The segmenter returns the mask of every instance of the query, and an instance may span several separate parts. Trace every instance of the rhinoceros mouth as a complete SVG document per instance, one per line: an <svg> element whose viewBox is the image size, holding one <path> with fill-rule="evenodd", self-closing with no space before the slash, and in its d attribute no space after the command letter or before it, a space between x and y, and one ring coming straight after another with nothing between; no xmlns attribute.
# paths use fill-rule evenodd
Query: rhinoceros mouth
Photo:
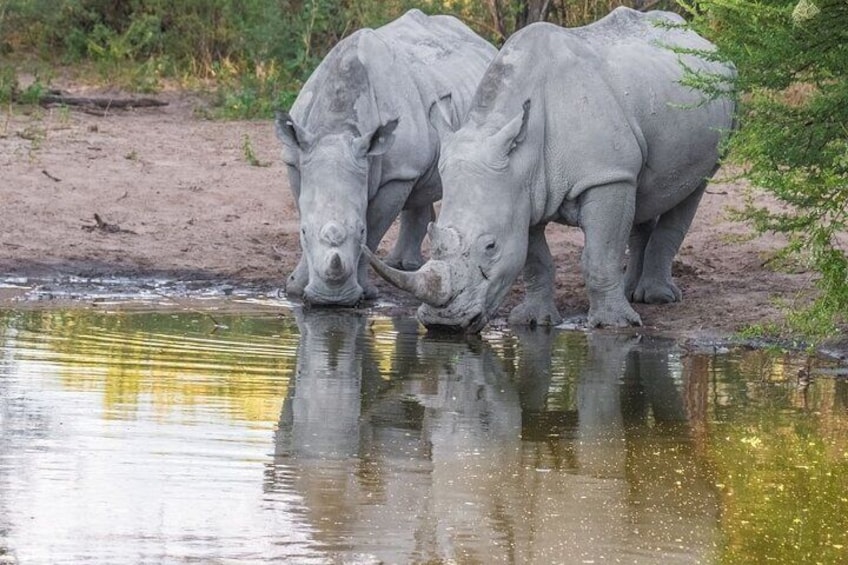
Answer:
<svg viewBox="0 0 848 565"><path fill-rule="evenodd" d="M479 333L488 322L489 316L485 311L481 310L472 315L458 316L447 313L442 309L433 308L423 304L419 309L418 313L418 317L422 324L427 328L428 332L437 333L447 333L456 334L461 333L474 334Z"/></svg>
<svg viewBox="0 0 848 565"><path fill-rule="evenodd" d="M358 284L345 290L338 290L334 289L328 290L313 288L311 284L304 290L303 301L312 306L336 306L347 307L354 306L362 300L363 296L363 290Z"/></svg>
<svg viewBox="0 0 848 565"><path fill-rule="evenodd" d="M467 333L479 333L488 322L489 317L482 312L476 315L470 320L468 325L466 329Z"/></svg>

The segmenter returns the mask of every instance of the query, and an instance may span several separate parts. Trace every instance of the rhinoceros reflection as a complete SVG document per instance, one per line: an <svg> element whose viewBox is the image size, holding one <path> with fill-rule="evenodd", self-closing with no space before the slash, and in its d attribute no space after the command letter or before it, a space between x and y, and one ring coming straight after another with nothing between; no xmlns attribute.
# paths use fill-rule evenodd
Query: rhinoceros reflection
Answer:
<svg viewBox="0 0 848 565"><path fill-rule="evenodd" d="M281 437L291 435L283 441L278 441L278 448L289 445L293 455L300 457L314 457L326 460L355 457L359 450L359 424L361 409L360 396L381 384L377 362L372 350L365 343L365 319L352 313L333 313L312 312L305 314L300 312L296 314L300 337L295 375L290 384L288 396L284 403L278 432Z"/></svg>
<svg viewBox="0 0 848 565"><path fill-rule="evenodd" d="M681 389L686 380L676 356L674 341L609 333L589 333L586 352L572 398L573 411L552 406L554 400L539 391L545 386L533 381L533 374L540 374L540 368L520 371L527 394L522 394L524 447L521 468L544 471L517 511L534 522L538 550L554 558L555 543L567 550L565 562L585 560L672 563L707 562L717 540L718 498L703 464L697 460L688 432L689 427Z"/></svg>
<svg viewBox="0 0 848 565"><path fill-rule="evenodd" d="M716 533L716 498L679 427L686 425L682 397L668 366L670 344L610 334L590 334L575 379L570 381L552 369L551 353L560 354L555 332L537 331L520 332L513 355L500 355L486 342L441 341L408 334L404 343L417 353L402 375L394 366L391 379L381 375L361 319L337 318L336 332L326 330L327 318L306 319L296 381L284 406L277 438L275 466L269 488L301 496L304 516L314 530L315 549L335 559L395 563L443 561L546 563L639 558L640 562L686 562L707 559ZM348 340L331 363L328 344L338 338ZM554 392L570 387L571 404L563 407ZM333 372L336 385L321 384Z"/></svg>

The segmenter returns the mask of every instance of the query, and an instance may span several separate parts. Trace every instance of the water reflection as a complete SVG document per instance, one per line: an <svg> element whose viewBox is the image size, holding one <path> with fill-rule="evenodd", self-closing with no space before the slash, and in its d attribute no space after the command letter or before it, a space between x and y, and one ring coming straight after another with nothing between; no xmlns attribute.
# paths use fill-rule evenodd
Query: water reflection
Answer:
<svg viewBox="0 0 848 565"><path fill-rule="evenodd" d="M415 320L364 317L354 312L236 313L105 313L90 311L0 312L0 563L284 562L289 563L550 563L841 562L848 542L848 383L831 378L811 360L772 351L686 352L670 340L608 332L522 331L490 334L470 342L422 335ZM820 376L802 386L796 375L803 366Z"/></svg>
<svg viewBox="0 0 848 565"><path fill-rule="evenodd" d="M286 319L258 316L247 321L216 314L232 331L214 331L213 321L204 315L34 311L2 316L0 390L0 547L7 546L11 563L158 563L178 561L247 560L286 556L271 544L281 526L298 535L307 536L293 519L280 514L273 523L257 512L263 495L255 474L268 452L268 440L279 413L298 335L289 334ZM274 416L262 419L270 401Z"/></svg>
<svg viewBox="0 0 848 565"><path fill-rule="evenodd" d="M709 562L718 541L718 503L715 490L693 448L682 393L681 353L671 340L594 332L586 337L586 359L576 378L573 403L550 412L550 406L538 405L539 394L533 395L534 403L525 405L525 434L536 441L525 443L524 468L532 464L536 470L549 470L543 487L536 487L534 499L548 504L532 504L529 511L545 528L549 548L545 554L556 560L556 540L574 561L683 563L688 562Z"/></svg>
<svg viewBox="0 0 848 565"><path fill-rule="evenodd" d="M416 362L386 380L369 353L355 347L365 329L362 319L312 314L299 320L302 335L297 371L281 414L269 491L296 492L304 498L304 518L313 526L320 549L336 561L359 560L378 562L544 563L623 559L645 562L704 562L714 549L717 529L716 492L699 468L686 427L679 372L672 374L669 358L677 353L672 342L601 333L588 335L576 381L559 386L568 389L574 405L561 407L562 394L552 398L552 356L556 334L545 331L520 332L517 344L494 344L514 349L515 363L510 365L489 343L424 338L417 341ZM411 343L400 330L398 342Z"/></svg>

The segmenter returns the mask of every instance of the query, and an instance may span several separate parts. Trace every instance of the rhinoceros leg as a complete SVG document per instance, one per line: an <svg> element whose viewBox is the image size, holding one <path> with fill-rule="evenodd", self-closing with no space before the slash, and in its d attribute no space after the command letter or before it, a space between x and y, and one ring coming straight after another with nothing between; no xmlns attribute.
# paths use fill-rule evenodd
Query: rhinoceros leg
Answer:
<svg viewBox="0 0 848 565"><path fill-rule="evenodd" d="M294 271L287 277L284 288L286 295L290 297L301 298L303 297L304 290L308 283L309 278L307 261L302 249L301 250L301 257ZM290 188L292 193L293 200L296 204L298 208L298 216L301 217L299 202L300 192L300 174L297 168L293 167L287 167Z"/></svg>
<svg viewBox="0 0 848 565"><path fill-rule="evenodd" d="M304 290L308 283L308 270L305 257L301 254L301 258L296 268L289 276L286 280L285 289L286 295L290 297L295 297L299 298L303 296Z"/></svg>
<svg viewBox="0 0 848 565"><path fill-rule="evenodd" d="M417 270L424 262L421 252L421 245L427 230L427 225L435 219L435 212L432 204L402 210L400 214L400 225L398 238L392 251L384 261L389 265L399 269L411 271Z"/></svg>
<svg viewBox="0 0 848 565"><path fill-rule="evenodd" d="M706 185L705 181L701 186L679 204L661 216L651 234L645 249L641 275L633 293L633 300L637 302L652 303L666 303L680 301L683 295L672 279L672 263L691 224Z"/></svg>
<svg viewBox="0 0 848 565"><path fill-rule="evenodd" d="M379 188L375 197L369 202L366 217L367 233L366 244L374 252L388 229L401 212L413 186L413 181L395 180L386 183ZM378 295L377 288L370 281L368 271L368 258L363 254L358 265L358 279L363 291L363 298L372 299Z"/></svg>
<svg viewBox="0 0 848 565"><path fill-rule="evenodd" d="M635 225L631 231L628 245L629 253L625 276L625 292L628 299L633 301L633 296L642 274L645 251L652 232L656 224L656 218L649 221Z"/></svg>
<svg viewBox="0 0 848 565"><path fill-rule="evenodd" d="M545 227L543 223L530 228L529 235L527 256L524 267L524 278L526 293L525 300L511 311L509 318L510 323L516 325L558 325L562 319L556 307L554 299L554 281L555 271L551 254L545 236Z"/></svg>
<svg viewBox="0 0 848 565"><path fill-rule="evenodd" d="M590 326L611 326L622 327L632 325L641 325L641 318L632 308L625 297L622 267L628 238L635 211L635 186L628 183L616 183L587 189L580 197L580 226L584 232L585 242L581 260L581 265L590 301L588 321Z"/></svg>

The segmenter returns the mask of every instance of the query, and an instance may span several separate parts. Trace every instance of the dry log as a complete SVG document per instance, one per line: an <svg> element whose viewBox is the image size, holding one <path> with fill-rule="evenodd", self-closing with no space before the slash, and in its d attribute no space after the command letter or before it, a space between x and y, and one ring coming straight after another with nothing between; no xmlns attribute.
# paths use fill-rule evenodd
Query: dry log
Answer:
<svg viewBox="0 0 848 565"><path fill-rule="evenodd" d="M120 109L150 107L159 107L168 105L168 102L153 98L122 98L100 97L86 97L70 96L62 94L48 93L43 95L39 99L39 104L44 105L62 105L71 106L94 107L106 109L112 109L116 108Z"/></svg>

